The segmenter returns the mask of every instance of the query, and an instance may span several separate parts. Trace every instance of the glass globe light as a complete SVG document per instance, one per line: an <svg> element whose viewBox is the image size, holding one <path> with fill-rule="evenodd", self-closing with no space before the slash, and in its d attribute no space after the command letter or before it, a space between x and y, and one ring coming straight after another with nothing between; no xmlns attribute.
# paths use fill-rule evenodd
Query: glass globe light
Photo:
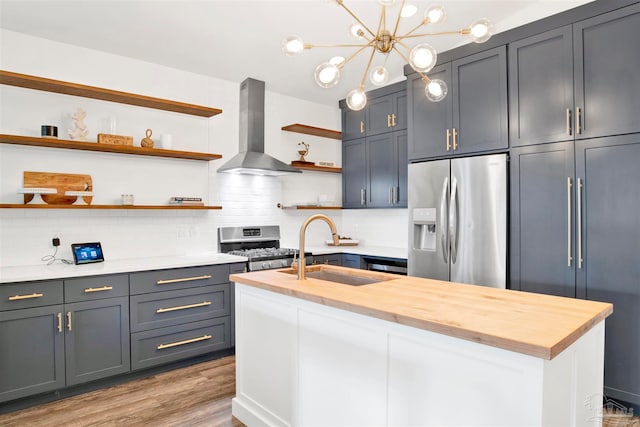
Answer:
<svg viewBox="0 0 640 427"><path fill-rule="evenodd" d="M283 39L281 47L283 52L288 56L294 56L298 54L304 50L304 45L303 41L301 37L297 35L290 35Z"/></svg>
<svg viewBox="0 0 640 427"><path fill-rule="evenodd" d="M379 86L384 85L389 79L389 73L387 69L383 66L379 66L374 68L373 68L370 74L370 80L373 85Z"/></svg>
<svg viewBox="0 0 640 427"><path fill-rule="evenodd" d="M355 22L350 25L349 29L349 33L354 37L358 39L363 39L365 36L365 31L364 27L360 24L356 22Z"/></svg>
<svg viewBox="0 0 640 427"><path fill-rule="evenodd" d="M418 9L416 5L412 4L407 4L403 6L401 10L401 14L400 14L402 18L407 18L412 16L416 14Z"/></svg>
<svg viewBox="0 0 640 427"><path fill-rule="evenodd" d="M345 62L345 58L342 56L335 56L329 59L329 63L335 65L339 67L339 66Z"/></svg>
<svg viewBox="0 0 640 427"><path fill-rule="evenodd" d="M429 6L425 12L424 17L425 21L429 23L434 24L441 23L445 21L447 17L447 12L443 5L435 4L430 6Z"/></svg>
<svg viewBox="0 0 640 427"><path fill-rule="evenodd" d="M335 86L338 82L340 77L340 73L339 68L335 65L328 62L324 62L317 66L314 74L315 80L318 85L323 88L329 88Z"/></svg>
<svg viewBox="0 0 640 427"><path fill-rule="evenodd" d="M432 102L438 102L444 99L448 92L448 88L446 84L443 80L437 79L433 79L426 85L425 90L425 94L427 98Z"/></svg>
<svg viewBox="0 0 640 427"><path fill-rule="evenodd" d="M493 25L490 21L484 18L474 21L470 26L470 36L475 43L483 43L487 41L492 36L494 29Z"/></svg>
<svg viewBox="0 0 640 427"><path fill-rule="evenodd" d="M395 0L378 0L378 3L382 5L383 6L393 6L391 5L395 4Z"/></svg>
<svg viewBox="0 0 640 427"><path fill-rule="evenodd" d="M427 43L423 43L415 46L411 51L409 56L410 64L415 71L422 72L427 72L431 70L435 65L437 61L437 53L435 49Z"/></svg>
<svg viewBox="0 0 640 427"><path fill-rule="evenodd" d="M346 98L347 105L351 110L356 111L362 110L366 106L367 100L366 95L360 87L349 92Z"/></svg>

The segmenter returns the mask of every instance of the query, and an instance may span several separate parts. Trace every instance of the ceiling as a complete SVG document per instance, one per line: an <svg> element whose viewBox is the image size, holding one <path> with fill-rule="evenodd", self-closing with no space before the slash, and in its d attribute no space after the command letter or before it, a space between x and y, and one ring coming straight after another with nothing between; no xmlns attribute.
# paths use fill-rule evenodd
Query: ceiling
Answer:
<svg viewBox="0 0 640 427"><path fill-rule="evenodd" d="M146 61L239 83L248 77L265 81L268 90L332 106L359 85L369 58L370 50L364 52L344 67L338 86L324 90L314 83L313 71L318 64L337 54L348 57L354 48L319 48L307 50L297 57L287 57L281 51L282 38L292 33L300 35L306 43L354 43L347 30L353 19L332 0L295 0L283 1L253 0L0 0L0 27L14 31ZM494 22L497 33L582 4L591 0L441 0L448 12L447 22L432 26L428 31L457 30L467 26L475 19L485 17ZM375 30L380 16L380 5L374 0L345 0L345 4L368 26ZM467 42L463 36L441 36L418 39L429 43L441 52ZM415 26L431 1L410 0L420 8L418 14L401 22L399 29L400 34ZM386 63L393 81L403 80L403 61L393 52ZM399 9L397 5L389 8L388 21L391 27ZM381 57L377 56L372 63L383 63ZM367 80L366 91L374 88Z"/></svg>

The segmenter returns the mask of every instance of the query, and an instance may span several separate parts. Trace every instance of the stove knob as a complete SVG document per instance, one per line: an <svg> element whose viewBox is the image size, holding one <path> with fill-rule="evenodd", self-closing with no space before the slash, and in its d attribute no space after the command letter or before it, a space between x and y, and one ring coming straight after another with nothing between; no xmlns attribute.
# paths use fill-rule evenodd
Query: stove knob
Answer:
<svg viewBox="0 0 640 427"><path fill-rule="evenodd" d="M286 267L288 266L288 264L287 260L281 260L281 266Z"/></svg>
<svg viewBox="0 0 640 427"><path fill-rule="evenodd" d="M270 267L269 266L267 262L263 262L262 264L262 268L266 269L266 268Z"/></svg>

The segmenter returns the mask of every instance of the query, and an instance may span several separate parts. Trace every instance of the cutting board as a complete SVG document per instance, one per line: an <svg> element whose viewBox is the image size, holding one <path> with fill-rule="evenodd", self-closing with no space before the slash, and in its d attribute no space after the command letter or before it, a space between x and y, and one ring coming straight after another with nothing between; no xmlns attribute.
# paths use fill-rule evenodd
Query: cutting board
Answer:
<svg viewBox="0 0 640 427"><path fill-rule="evenodd" d="M92 180L90 175L25 171L23 175L23 186L26 188L56 188L58 193L52 194L42 194L41 197L45 203L55 205L67 205L72 204L77 200L77 196L65 196L65 191L93 191ZM24 204L29 203L33 198L34 194L24 194ZM82 196L85 203L90 204L92 200L92 196Z"/></svg>

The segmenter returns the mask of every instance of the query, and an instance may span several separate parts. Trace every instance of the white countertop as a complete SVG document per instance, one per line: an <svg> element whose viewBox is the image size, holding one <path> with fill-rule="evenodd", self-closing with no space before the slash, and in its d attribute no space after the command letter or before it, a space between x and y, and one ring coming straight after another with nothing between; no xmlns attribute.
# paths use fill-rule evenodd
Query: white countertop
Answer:
<svg viewBox="0 0 640 427"><path fill-rule="evenodd" d="M66 278L130 272L174 268L242 262L246 262L248 258L212 252L191 255L171 256L109 260L99 263L80 265L66 264L58 262L48 266L45 262L39 265L0 267L0 284L5 283Z"/></svg>
<svg viewBox="0 0 640 427"><path fill-rule="evenodd" d="M378 246L370 246L360 244L356 246L310 246L305 248L305 252L310 252L314 255L320 255L338 253L349 253L361 255L365 255L406 259L408 256L408 252L407 248L384 247Z"/></svg>

